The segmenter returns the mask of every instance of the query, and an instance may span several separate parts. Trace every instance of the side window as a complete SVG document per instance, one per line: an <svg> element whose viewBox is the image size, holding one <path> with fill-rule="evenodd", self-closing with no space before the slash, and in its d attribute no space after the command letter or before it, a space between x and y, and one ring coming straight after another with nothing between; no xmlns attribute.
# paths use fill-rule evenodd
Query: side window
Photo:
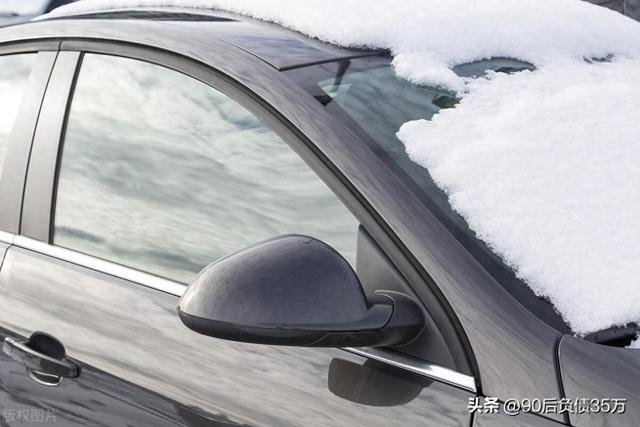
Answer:
<svg viewBox="0 0 640 427"><path fill-rule="evenodd" d="M13 55L0 56L0 177L2 173L6 151L11 133L20 108L21 102L36 55L34 54L19 54Z"/></svg>
<svg viewBox="0 0 640 427"><path fill-rule="evenodd" d="M286 233L307 234L327 242L353 263L355 256L357 222L347 209L286 143L247 110L225 95L205 84L173 70L136 60L86 53L78 78L67 122L58 180L53 242L58 245L181 282L188 282L207 264L253 243Z"/></svg>

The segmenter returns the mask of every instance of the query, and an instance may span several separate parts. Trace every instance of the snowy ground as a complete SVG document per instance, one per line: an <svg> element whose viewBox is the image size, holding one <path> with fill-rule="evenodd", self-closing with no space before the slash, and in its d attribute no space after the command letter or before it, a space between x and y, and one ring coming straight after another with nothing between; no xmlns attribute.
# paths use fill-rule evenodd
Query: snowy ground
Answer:
<svg viewBox="0 0 640 427"><path fill-rule="evenodd" d="M457 92L463 101L454 109L444 110L431 121L405 123L399 134L413 160L428 168L436 181L449 195L452 205L466 218L473 230L514 268L537 294L548 296L576 332L584 333L640 319L640 223L636 218L640 209L640 79L640 24L617 13L579 0L385 0L307 0L304 5L294 0L127 1L89 0L61 8L53 14L136 5L144 6L161 5L218 8L273 22L320 39L344 46L388 48L392 53L397 74L418 84L440 86ZM473 81L462 79L450 70L455 65L492 57L516 58L535 64L536 70L507 75L495 74Z"/></svg>

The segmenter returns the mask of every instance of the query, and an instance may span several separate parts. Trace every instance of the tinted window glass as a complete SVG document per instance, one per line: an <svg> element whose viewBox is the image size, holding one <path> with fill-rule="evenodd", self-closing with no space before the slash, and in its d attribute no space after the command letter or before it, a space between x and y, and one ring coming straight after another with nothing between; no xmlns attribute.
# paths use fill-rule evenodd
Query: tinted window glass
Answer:
<svg viewBox="0 0 640 427"><path fill-rule="evenodd" d="M286 144L259 120L230 98L202 83L172 70L135 60L99 55L85 55L69 114L60 168L53 243L186 283L207 264L249 245L274 236L290 233L307 234L326 241L350 260L354 261L357 222L330 190Z"/></svg>
<svg viewBox="0 0 640 427"><path fill-rule="evenodd" d="M35 55L31 54L24 54L20 55L14 55L0 56L0 176L2 172L8 141L18 114L23 94L27 84L34 60Z"/></svg>
<svg viewBox="0 0 640 427"><path fill-rule="evenodd" d="M418 86L398 77L394 71L389 57L368 57L322 64L286 71L287 75L298 83L326 107L327 111L345 124L359 136L422 201L439 220L502 286L535 314L561 331L568 331L567 326L549 302L536 296L492 250L476 236L462 217L452 209L447 196L435 183L427 170L410 159L403 144L395 135L403 123L419 119L430 119L442 109L455 108L458 102L456 94L432 87ZM515 60L499 58L479 61L455 67L454 72L468 78L480 76L489 71L510 73L532 68L531 64Z"/></svg>

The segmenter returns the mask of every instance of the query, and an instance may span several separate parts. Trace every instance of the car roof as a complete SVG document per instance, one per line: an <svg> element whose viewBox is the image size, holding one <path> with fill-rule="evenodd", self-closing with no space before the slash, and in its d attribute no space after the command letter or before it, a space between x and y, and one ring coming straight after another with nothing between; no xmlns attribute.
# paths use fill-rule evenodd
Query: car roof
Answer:
<svg viewBox="0 0 640 427"><path fill-rule="evenodd" d="M259 58L280 71L321 63L367 56L387 54L385 50L362 49L346 49L305 36L277 25L230 13L205 9L166 7L145 8L115 9L78 14L49 17L45 16L37 21L68 20L136 20L160 22L170 26L176 25L193 28L207 33L211 36L231 44Z"/></svg>

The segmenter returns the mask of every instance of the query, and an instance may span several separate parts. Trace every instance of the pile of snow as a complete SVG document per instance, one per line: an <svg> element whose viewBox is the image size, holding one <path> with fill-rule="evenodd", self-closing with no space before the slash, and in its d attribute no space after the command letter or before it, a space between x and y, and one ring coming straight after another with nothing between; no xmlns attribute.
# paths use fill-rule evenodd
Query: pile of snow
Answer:
<svg viewBox="0 0 640 427"><path fill-rule="evenodd" d="M624 56L635 55L640 51L640 28L635 22L615 12L577 0L359 0L307 0L302 3L295 0L85 0L53 10L48 16L62 16L70 14L121 8L165 6L217 9L233 12L272 22L322 40L343 46L381 48L390 49L394 57L394 65L400 75L414 82L440 85L459 91L464 91L464 82L451 71L451 66L491 57L517 58L541 66L561 59L591 57L599 58L612 54Z"/></svg>
<svg viewBox="0 0 640 427"><path fill-rule="evenodd" d="M343 46L391 49L397 74L418 84L436 85L456 91L463 99L455 109L444 110L430 121L407 122L398 133L413 160L428 168L437 183L448 193L453 207L465 217L473 230L512 266L537 294L549 297L575 332L584 333L640 319L640 185L640 25L618 13L577 0L396 0L308 0L302 4L295 0L125 1L89 0L54 10L53 15L135 6L146 7L159 5L216 8L272 22L317 38ZM455 65L493 57L509 57L533 63L537 69L508 75L494 74L473 81L460 78L450 69ZM609 57L607 62L592 61Z"/></svg>
<svg viewBox="0 0 640 427"><path fill-rule="evenodd" d="M443 110L430 121L422 120L405 124L399 133L412 159L428 168L433 178L446 192L453 207L465 217L471 228L512 266L537 294L548 295L575 331L587 332L640 319L640 95L640 60L621 60L609 63L587 65L577 62L549 65L534 72L523 72L512 75L499 74L469 83L469 92L455 109Z"/></svg>

